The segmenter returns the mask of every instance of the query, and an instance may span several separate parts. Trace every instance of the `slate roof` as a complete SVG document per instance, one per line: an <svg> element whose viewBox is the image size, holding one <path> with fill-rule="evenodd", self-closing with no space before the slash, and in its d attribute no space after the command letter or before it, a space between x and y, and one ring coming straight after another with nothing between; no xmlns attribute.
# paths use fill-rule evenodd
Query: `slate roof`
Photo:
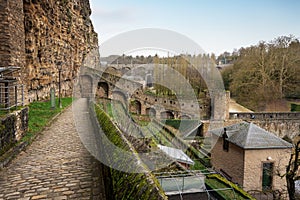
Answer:
<svg viewBox="0 0 300 200"><path fill-rule="evenodd" d="M176 149L174 148L161 145L158 145L159 148L169 156L177 161L188 164L193 165L194 165L194 161L190 158L180 149Z"/></svg>
<svg viewBox="0 0 300 200"><path fill-rule="evenodd" d="M294 146L293 145L278 137L276 135L269 132L252 123L244 122L241 123L232 125L225 127L228 138L228 141L244 149L270 149L287 148L291 148ZM223 133L224 133L224 129L214 129L216 130L211 130L210 132L220 137L222 137Z"/></svg>

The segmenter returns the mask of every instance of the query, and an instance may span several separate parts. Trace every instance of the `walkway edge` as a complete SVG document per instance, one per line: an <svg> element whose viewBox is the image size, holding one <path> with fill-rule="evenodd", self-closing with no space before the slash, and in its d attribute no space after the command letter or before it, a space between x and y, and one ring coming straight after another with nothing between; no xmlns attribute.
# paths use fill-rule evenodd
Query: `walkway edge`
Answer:
<svg viewBox="0 0 300 200"><path fill-rule="evenodd" d="M73 102L72 103L63 109L51 119L50 120L47 124L28 141L21 142L10 149L0 157L0 171L4 168L18 155L23 151L27 148L26 147L33 143L41 134L44 130L45 130L50 126L51 126L54 121L63 113L72 106Z"/></svg>

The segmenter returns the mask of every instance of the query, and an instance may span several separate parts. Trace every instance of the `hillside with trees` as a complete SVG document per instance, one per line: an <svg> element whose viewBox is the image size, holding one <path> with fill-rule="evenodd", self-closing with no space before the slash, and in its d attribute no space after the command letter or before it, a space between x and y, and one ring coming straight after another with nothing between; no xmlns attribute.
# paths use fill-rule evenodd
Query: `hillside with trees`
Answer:
<svg viewBox="0 0 300 200"><path fill-rule="evenodd" d="M228 60L233 61L231 66L222 70L222 75L226 89L230 90L233 98L238 102L247 107L253 110L260 111L264 111L268 105L285 99L300 99L300 43L298 39L293 36L281 36L269 42L261 41L256 45L240 49L230 54L225 54ZM225 57L223 54L219 59Z"/></svg>

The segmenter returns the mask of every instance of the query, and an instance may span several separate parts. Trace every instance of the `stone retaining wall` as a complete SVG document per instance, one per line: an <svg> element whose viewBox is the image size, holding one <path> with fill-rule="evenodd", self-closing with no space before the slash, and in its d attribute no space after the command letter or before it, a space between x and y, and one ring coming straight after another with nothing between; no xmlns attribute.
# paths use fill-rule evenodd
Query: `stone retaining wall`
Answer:
<svg viewBox="0 0 300 200"><path fill-rule="evenodd" d="M157 180L150 172L144 173L130 173L117 170L110 167L105 166L106 170L104 177L106 177L106 184L111 186L113 188L106 188L106 190L112 190L113 197L109 199L130 199L134 200L138 199L157 200L166 200L167 198L164 193ZM107 138L116 145L120 148L129 151L133 151L128 142L106 114L103 110L97 110L96 112L99 123ZM135 160L125 160L121 157L115 152L105 152L106 147L108 144L104 143L100 146L103 151L101 152L105 154L107 160L112 159L119 165L124 165L127 169L131 169L133 172L135 168L145 168L142 163L138 164L136 163L136 159L140 159L136 156ZM94 112L91 108L90 113Z"/></svg>
<svg viewBox="0 0 300 200"><path fill-rule="evenodd" d="M28 107L19 110L11 113L5 116L0 119L0 156L4 153L17 142L21 139L24 134L28 129Z"/></svg>

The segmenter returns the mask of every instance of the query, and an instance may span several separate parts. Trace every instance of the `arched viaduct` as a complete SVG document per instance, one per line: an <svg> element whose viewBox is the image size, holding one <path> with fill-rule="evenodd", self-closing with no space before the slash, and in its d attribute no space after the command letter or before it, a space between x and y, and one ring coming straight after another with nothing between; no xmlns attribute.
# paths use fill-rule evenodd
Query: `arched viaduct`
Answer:
<svg viewBox="0 0 300 200"><path fill-rule="evenodd" d="M144 94L143 89L143 84L120 76L120 71L116 69L112 68L105 71L101 71L90 68L82 68L80 79L81 90L81 94L85 97L107 98L121 101L131 112L139 114L155 116L157 118L169 119L178 118L193 119L191 118L210 119L210 99L207 98L196 101L184 99L183 101L175 98L160 97ZM118 71L115 74L114 71Z"/></svg>
<svg viewBox="0 0 300 200"><path fill-rule="evenodd" d="M115 68L109 68L105 72L89 68L82 68L80 79L81 86L80 88L82 97L99 97L113 99L121 101L131 112L144 115L154 116L157 118L184 118L189 119L199 115L201 119L211 119L216 111L215 111L209 98L202 99L197 102L186 100L183 102L179 102L178 99L159 97L148 95L143 92L143 84L132 80L121 77L122 75L122 71ZM228 109L226 109L226 120L244 120L252 122L281 137L288 136L290 139L300 134L300 113L273 113L229 113ZM198 105L198 113L195 112Z"/></svg>

